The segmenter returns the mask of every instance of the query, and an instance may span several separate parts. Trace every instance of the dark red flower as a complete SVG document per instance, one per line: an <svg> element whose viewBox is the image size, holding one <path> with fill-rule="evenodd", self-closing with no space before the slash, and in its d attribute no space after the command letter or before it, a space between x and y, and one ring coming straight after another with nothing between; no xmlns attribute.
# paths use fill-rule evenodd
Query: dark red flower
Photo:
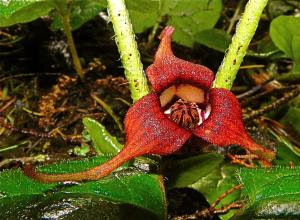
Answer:
<svg viewBox="0 0 300 220"><path fill-rule="evenodd" d="M32 167L27 166L24 170L27 175L43 182L94 180L107 175L125 162L135 157L145 154L156 154L163 155L170 154L180 149L185 142L193 135L218 146L238 145L258 156L266 164L274 158L275 153L255 143L249 136L245 130L243 125L241 108L235 96L229 91L225 89L215 88L211 88L214 77L213 72L207 68L178 58L174 56L171 47L171 40L174 28L169 26L164 29L161 35L161 42L155 57L154 63L147 68L146 72L153 88L154 92L145 96L138 101L129 109L125 118L126 144L120 153L107 162L99 166L83 172L74 174L65 174L55 175L39 173L35 172Z"/></svg>

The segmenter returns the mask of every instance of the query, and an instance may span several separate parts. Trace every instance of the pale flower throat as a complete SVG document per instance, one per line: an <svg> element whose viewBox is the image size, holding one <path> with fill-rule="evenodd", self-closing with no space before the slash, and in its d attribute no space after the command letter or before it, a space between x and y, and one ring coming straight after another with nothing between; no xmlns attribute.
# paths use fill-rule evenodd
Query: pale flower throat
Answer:
<svg viewBox="0 0 300 220"><path fill-rule="evenodd" d="M203 123L203 121L207 119L210 113L211 109L210 104L206 104L205 99L205 92L203 89L193 86L189 84L180 84L178 85L174 85L168 88L161 93L160 98L161 107L164 109L164 113L173 121L182 127L186 129L192 129L198 126Z"/></svg>

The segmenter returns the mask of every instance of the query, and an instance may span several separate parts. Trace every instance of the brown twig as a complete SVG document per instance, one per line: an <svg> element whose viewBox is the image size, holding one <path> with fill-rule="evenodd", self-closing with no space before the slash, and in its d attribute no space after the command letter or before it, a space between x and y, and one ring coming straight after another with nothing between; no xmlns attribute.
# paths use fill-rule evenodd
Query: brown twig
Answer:
<svg viewBox="0 0 300 220"><path fill-rule="evenodd" d="M214 209L215 211L215 207L226 197L236 191L241 189L242 187L242 185L240 184L238 185L237 185L230 189L225 192L216 199L210 207L209 210L213 211Z"/></svg>
<svg viewBox="0 0 300 220"><path fill-rule="evenodd" d="M2 113L4 111L15 102L16 98L17 97L13 97L11 100L7 101L5 105L0 109L0 113Z"/></svg>
<svg viewBox="0 0 300 220"><path fill-rule="evenodd" d="M268 105L258 110L254 110L250 113L244 116L243 119L244 121L248 121L253 119L277 108L291 100L300 94L300 88L298 85L295 89L290 92L285 94L284 97L283 97Z"/></svg>
<svg viewBox="0 0 300 220"><path fill-rule="evenodd" d="M257 155L237 155L227 154L227 156L231 159L231 163L236 164L238 164L248 168L253 168L254 166L254 164L252 160L258 158Z"/></svg>
<svg viewBox="0 0 300 220"><path fill-rule="evenodd" d="M216 209L214 212L214 214L224 214L228 213L231 209L239 209L243 207L245 205L239 200L237 201L236 201L224 207L219 208L221 209Z"/></svg>
<svg viewBox="0 0 300 220"><path fill-rule="evenodd" d="M202 210L198 210L194 213L189 215L176 216L171 219L174 220L186 220L195 219L212 218L214 214L215 215L220 214L225 214L231 210L232 209L237 209L242 208L244 204L239 200L229 204L230 205L223 206L220 208L216 209L216 207L224 198L238 190L240 190L242 187L241 183L228 190L218 197L212 204L209 208Z"/></svg>
<svg viewBox="0 0 300 220"><path fill-rule="evenodd" d="M0 162L0 168L1 168L5 165L11 163L13 161L19 161L23 164L30 162L34 162L38 161L39 162L43 162L48 159L48 155L44 155L40 154L39 155L28 157L13 158L5 159Z"/></svg>
<svg viewBox="0 0 300 220"><path fill-rule="evenodd" d="M8 80L18 78L22 78L36 76L42 77L49 76L59 76L63 74L59 73L42 73L44 74L36 73L25 73L23 74L17 74L8 76L1 78L0 77L0 82L4 82Z"/></svg>
<svg viewBox="0 0 300 220"><path fill-rule="evenodd" d="M261 84L257 85L253 87L249 90L241 94L237 95L238 100L239 99L242 99L247 97L255 93L261 89L267 84L273 80L272 78L270 79L269 79L265 81Z"/></svg>
<svg viewBox="0 0 300 220"><path fill-rule="evenodd" d="M58 136L54 134L49 133L41 132L31 129L25 128L19 129L15 127L10 124L5 123L3 120L0 120L0 126L5 128L11 131L24 134L30 135L36 137L48 139L58 139ZM82 140L77 138L73 138L72 136L68 136L64 135L66 136L61 137L64 141L69 143L76 144L81 144L82 142Z"/></svg>
<svg viewBox="0 0 300 220"><path fill-rule="evenodd" d="M237 97L241 99L240 101L240 104L243 106L245 106L253 101L258 99L261 98L269 96L275 93L287 92L295 89L300 85L290 85L292 86L288 86L280 88L275 88L271 90L265 91L247 98L244 97L240 98L239 96Z"/></svg>

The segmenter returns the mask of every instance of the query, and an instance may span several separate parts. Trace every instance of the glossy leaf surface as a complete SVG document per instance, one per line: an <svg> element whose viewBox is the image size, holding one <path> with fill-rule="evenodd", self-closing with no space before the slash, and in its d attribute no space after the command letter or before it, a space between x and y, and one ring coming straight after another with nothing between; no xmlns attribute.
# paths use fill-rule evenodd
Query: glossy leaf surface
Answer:
<svg viewBox="0 0 300 220"><path fill-rule="evenodd" d="M173 188L188 187L196 190L203 194L209 203L212 204L217 198L219 196L239 183L237 181L234 177L237 167L235 166L224 163L223 156L213 153L209 153L207 154L203 154L185 159L176 161L174 164L175 169L170 172L170 177L171 181L168 187ZM227 205L232 202L240 198L240 192L238 191L223 199L220 205ZM229 212L227 215L219 216L223 219L228 219L233 216L234 212Z"/></svg>
<svg viewBox="0 0 300 220"><path fill-rule="evenodd" d="M95 120L90 118L85 118L84 117L83 122L85 129L88 133L89 134L93 144L93 146L98 155L100 155L115 154L119 152L123 145L119 143L117 139L110 134L109 133L104 126Z"/></svg>
<svg viewBox="0 0 300 220"><path fill-rule="evenodd" d="M299 198L300 194L300 170L298 167L294 168L282 167L276 167L271 169L247 169L243 168L238 171L238 176L243 187L242 194L250 200L244 212L239 218L244 219L250 216L253 218L268 218L281 217L300 218L300 202Z"/></svg>
<svg viewBox="0 0 300 220"><path fill-rule="evenodd" d="M129 170L114 174L98 181L94 181L78 184L74 183L56 184L43 184L35 181L23 175L20 170L11 170L0 173L0 205L1 213L6 213L6 209L13 206L14 200L22 201L21 204L34 204L34 198L38 198L36 205L40 204L40 201L46 201L51 200L53 204L58 203L63 199L69 200L73 196L92 200L95 198L125 204L146 210L154 215L159 219L164 218L165 212L165 200L161 176L144 174ZM72 161L42 167L38 170L49 173L64 173L77 172L96 165L104 161L103 157L90 159L86 159L79 161ZM37 211L35 216L40 216ZM14 211L10 208L10 212ZM29 210L31 213L35 211ZM19 207L15 206L16 210ZM32 210L34 205L31 206ZM26 206L29 209L31 208Z"/></svg>
<svg viewBox="0 0 300 220"><path fill-rule="evenodd" d="M42 16L46 15L53 9L52 5L45 1L39 0L28 0L24 1L16 0L11 0L9 1L0 1L0 27L4 27L13 25L19 23L24 23L32 21Z"/></svg>
<svg viewBox="0 0 300 220"><path fill-rule="evenodd" d="M45 16L49 14L49 12L53 10L59 13L54 13L54 17L53 22L51 26L53 30L57 30L63 27L61 20L61 16L70 16L70 19L72 30L74 30L78 28L91 19L98 15L100 11L106 7L104 0L72 0L70 6L68 6L68 0L28 0L24 1L16 0L12 0L8 1L0 1L0 27L4 27L9 26L20 23L26 23L34 20L42 16ZM68 7L70 7L70 14L68 14Z"/></svg>

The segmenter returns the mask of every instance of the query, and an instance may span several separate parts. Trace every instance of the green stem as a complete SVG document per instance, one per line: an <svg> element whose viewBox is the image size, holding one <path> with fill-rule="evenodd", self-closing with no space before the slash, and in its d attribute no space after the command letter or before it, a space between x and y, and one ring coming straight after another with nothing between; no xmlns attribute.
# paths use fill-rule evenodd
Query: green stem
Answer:
<svg viewBox="0 0 300 220"><path fill-rule="evenodd" d="M3 152L11 150L19 147L20 146L28 143L28 141L22 141L21 143L17 144L7 147L2 148L1 147L0 152Z"/></svg>
<svg viewBox="0 0 300 220"><path fill-rule="evenodd" d="M64 31L64 32L67 38L67 42L71 53L74 67L77 73L81 80L85 79L84 78L84 75L80 60L76 49L72 34L70 22L70 16L68 15L61 15L61 19L63 23Z"/></svg>
<svg viewBox="0 0 300 220"><path fill-rule="evenodd" d="M92 93L91 96L97 103L101 105L104 110L111 116L117 125L121 132L123 132L122 122L121 124L120 119L116 114L115 114L109 105L100 98L96 96L96 95Z"/></svg>
<svg viewBox="0 0 300 220"><path fill-rule="evenodd" d="M159 27L161 22L162 22L163 17L161 13L162 5L162 1L158 1L158 11L159 17L157 18L155 23L153 27L151 32L148 37L148 41L147 44L150 49L150 47L153 41Z"/></svg>
<svg viewBox="0 0 300 220"><path fill-rule="evenodd" d="M128 80L132 98L134 102L138 100L145 95L149 93L149 89L147 85L147 81L143 70L143 66L141 62L136 41L131 22L130 21L128 12L126 8L124 0L107 0L109 14L112 22L115 34L115 39L120 55L121 59L125 72L125 76Z"/></svg>
<svg viewBox="0 0 300 220"><path fill-rule="evenodd" d="M147 44L150 49L150 47L153 41L155 36L156 36L156 34L161 22L161 18L163 17L159 17L156 21L156 22L153 27L151 32L148 37L148 41Z"/></svg>
<svg viewBox="0 0 300 220"><path fill-rule="evenodd" d="M237 25L236 33L233 37L227 53L224 58L222 63L217 72L216 77L213 84L213 87L218 88L222 88L231 89L233 83L236 77L236 75L242 62L245 55L250 42L256 30L261 16L264 8L269 0L249 0L247 4L243 15Z"/></svg>

